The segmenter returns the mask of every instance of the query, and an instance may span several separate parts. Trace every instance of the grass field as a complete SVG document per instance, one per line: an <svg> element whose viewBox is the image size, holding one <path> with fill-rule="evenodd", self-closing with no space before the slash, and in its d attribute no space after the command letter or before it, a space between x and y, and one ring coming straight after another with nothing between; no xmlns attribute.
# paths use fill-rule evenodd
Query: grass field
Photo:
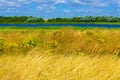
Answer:
<svg viewBox="0 0 120 80"><path fill-rule="evenodd" d="M63 28L59 29L0 29L0 80L120 80L120 29L98 29L100 28L92 29L80 29L66 28Z"/></svg>

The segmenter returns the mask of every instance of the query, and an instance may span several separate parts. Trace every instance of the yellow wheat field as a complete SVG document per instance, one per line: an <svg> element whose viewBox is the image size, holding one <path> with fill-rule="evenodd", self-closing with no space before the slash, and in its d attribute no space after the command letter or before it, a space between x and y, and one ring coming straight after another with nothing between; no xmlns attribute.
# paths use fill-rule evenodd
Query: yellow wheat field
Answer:
<svg viewBox="0 0 120 80"><path fill-rule="evenodd" d="M14 30L6 31L0 31L0 80L120 80L120 30L93 29L91 30L75 30L71 29L51 30L21 30L23 31L16 30L12 29Z"/></svg>
<svg viewBox="0 0 120 80"><path fill-rule="evenodd" d="M88 56L78 56L70 55L72 56L56 55L43 55L46 54L35 50L34 52L34 50L30 52L30 55L24 56L1 56L0 59L0 80L120 80L120 58L115 57L117 56L110 55L98 56L94 57ZM35 55L38 54L40 55Z"/></svg>

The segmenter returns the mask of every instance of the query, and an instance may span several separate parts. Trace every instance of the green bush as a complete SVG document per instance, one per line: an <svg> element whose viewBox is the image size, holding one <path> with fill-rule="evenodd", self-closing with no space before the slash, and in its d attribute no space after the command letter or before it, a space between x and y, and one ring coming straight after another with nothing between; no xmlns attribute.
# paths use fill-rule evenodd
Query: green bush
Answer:
<svg viewBox="0 0 120 80"><path fill-rule="evenodd" d="M24 41L23 39L19 45L19 49L22 50L20 51L24 53L37 46L37 42L36 39L30 37L26 38Z"/></svg>

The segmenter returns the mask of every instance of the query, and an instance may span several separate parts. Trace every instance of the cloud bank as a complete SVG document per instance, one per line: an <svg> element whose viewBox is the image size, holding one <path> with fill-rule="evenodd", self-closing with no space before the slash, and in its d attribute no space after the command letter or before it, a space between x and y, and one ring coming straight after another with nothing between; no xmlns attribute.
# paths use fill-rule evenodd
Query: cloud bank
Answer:
<svg viewBox="0 0 120 80"><path fill-rule="evenodd" d="M120 0L0 0L0 13L1 17L3 15L9 16L10 15L26 15L46 17L64 17L68 16L69 13L72 16L77 16L94 15L112 15L119 16L119 13L118 15L120 8Z"/></svg>

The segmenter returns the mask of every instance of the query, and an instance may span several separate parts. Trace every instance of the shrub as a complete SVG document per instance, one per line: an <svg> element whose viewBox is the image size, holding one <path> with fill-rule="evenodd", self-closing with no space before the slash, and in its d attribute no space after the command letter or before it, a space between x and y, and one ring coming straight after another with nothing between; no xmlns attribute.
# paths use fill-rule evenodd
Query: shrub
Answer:
<svg viewBox="0 0 120 80"><path fill-rule="evenodd" d="M74 53L72 52L77 52L77 50L79 47L78 48L79 43L77 46L76 41L80 40L79 39L79 35L76 35L76 33L73 29L69 28L69 30L67 27L66 29L62 29L59 31L57 31L53 32L52 36L51 37L52 48L54 48L54 50L56 53L69 54Z"/></svg>
<svg viewBox="0 0 120 80"><path fill-rule="evenodd" d="M0 52L3 52L4 46L4 42L5 42L4 38L0 38Z"/></svg>
<svg viewBox="0 0 120 80"><path fill-rule="evenodd" d="M14 42L11 42L9 45L10 52L14 52L18 50L18 44Z"/></svg>
<svg viewBox="0 0 120 80"><path fill-rule="evenodd" d="M29 37L25 39L26 40L21 41L21 44L20 42L19 47L22 53L23 52L24 53L37 46L37 41L33 38Z"/></svg>

